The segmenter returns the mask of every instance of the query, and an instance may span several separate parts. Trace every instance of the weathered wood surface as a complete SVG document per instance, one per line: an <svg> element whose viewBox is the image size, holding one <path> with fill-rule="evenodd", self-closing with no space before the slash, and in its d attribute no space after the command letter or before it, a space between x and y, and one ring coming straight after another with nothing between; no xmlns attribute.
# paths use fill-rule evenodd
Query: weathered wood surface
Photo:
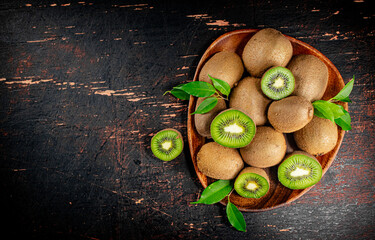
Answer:
<svg viewBox="0 0 375 240"><path fill-rule="evenodd" d="M63 1L7 1L0 3L0 115L1 191L3 219L8 219L3 233L23 234L40 239L231 239L254 238L279 239L375 239L375 154L374 140L375 12L368 0L349 1L245 1L241 3L189 1L185 4L175 2L153 1L72 2ZM333 62L347 83L355 74L356 80L349 109L352 116L353 129L346 134L336 159L322 180L304 196L289 206L261 213L245 213L248 233L239 233L229 226L223 205L193 206L188 203L197 199L203 190L195 174L188 149L176 160L166 163L153 158L148 142L155 132L168 127L176 128L186 135L187 103L162 94L173 86L192 80L198 61L209 44L223 33L236 29L273 27L318 49Z"/></svg>

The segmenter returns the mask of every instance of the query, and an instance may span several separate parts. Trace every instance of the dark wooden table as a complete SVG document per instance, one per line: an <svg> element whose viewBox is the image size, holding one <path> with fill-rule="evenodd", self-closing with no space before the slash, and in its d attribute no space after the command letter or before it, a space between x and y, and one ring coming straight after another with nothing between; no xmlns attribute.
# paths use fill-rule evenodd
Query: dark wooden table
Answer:
<svg viewBox="0 0 375 240"><path fill-rule="evenodd" d="M375 147L374 143L375 11L369 0L303 1L188 1L184 4L173 1L81 1L7 1L0 3L0 98L1 214L6 223L1 234L24 235L37 239L291 239L375 239ZM195 174L187 145L181 156L171 162L163 162L153 157L149 146L151 137L158 131L167 127L179 129L184 135L186 144L187 103L162 94L176 85L192 80L198 61L209 44L223 33L236 29L272 27L313 46L327 56L337 67L346 83L355 75L356 80L349 107L352 118L353 129L347 133L335 161L323 179L309 192L289 206L266 212L244 214L247 225L247 233L236 232L228 223L223 205L197 206L188 204L197 198L203 190Z"/></svg>

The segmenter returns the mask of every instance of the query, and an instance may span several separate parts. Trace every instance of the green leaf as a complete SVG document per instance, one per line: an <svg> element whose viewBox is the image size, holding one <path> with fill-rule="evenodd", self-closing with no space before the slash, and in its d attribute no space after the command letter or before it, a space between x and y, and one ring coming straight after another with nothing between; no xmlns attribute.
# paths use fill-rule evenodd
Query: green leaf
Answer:
<svg viewBox="0 0 375 240"><path fill-rule="evenodd" d="M226 207L226 209L227 217L232 226L236 228L239 232L240 231L246 232L246 223L244 219L243 215L238 209L235 205L230 202L229 197L228 198L228 203Z"/></svg>
<svg viewBox="0 0 375 240"><path fill-rule="evenodd" d="M344 113L342 109L341 110L340 105L336 104L326 101L326 102L331 109L332 112L334 116L334 119L338 118L344 115Z"/></svg>
<svg viewBox="0 0 375 240"><path fill-rule="evenodd" d="M331 107L327 104L327 101L319 100L314 102L313 101L314 111L314 115L319 116L317 117L322 117L331 120L333 123L334 121L334 115L331 109Z"/></svg>
<svg viewBox="0 0 375 240"><path fill-rule="evenodd" d="M175 87L170 91L166 91L163 95L163 96L167 94L168 93L170 93L177 98L181 99L182 100L188 100L190 99L190 95L184 91L179 88L180 87L184 85L185 84L179 84L179 85Z"/></svg>
<svg viewBox="0 0 375 240"><path fill-rule="evenodd" d="M320 117L321 118L325 118L326 120L326 118L319 110L315 108L314 111L314 115Z"/></svg>
<svg viewBox="0 0 375 240"><path fill-rule="evenodd" d="M344 131L347 131L352 129L351 126L351 118L349 113L340 105L339 105L343 111L344 113L344 115L339 118L335 119L335 123L341 127Z"/></svg>
<svg viewBox="0 0 375 240"><path fill-rule="evenodd" d="M319 117L328 119L334 122L334 119L336 119L344 115L344 113L342 109L341 110L340 105L334 104L334 103L322 100L318 100L314 102L313 101L314 110L314 114Z"/></svg>
<svg viewBox="0 0 375 240"><path fill-rule="evenodd" d="M229 96L231 90L230 85L226 82L222 80L212 77L209 75L208 75L211 80L212 80L214 87L218 90L223 94L227 96Z"/></svg>
<svg viewBox="0 0 375 240"><path fill-rule="evenodd" d="M191 202L190 204L212 204L216 203L220 201L226 196L228 195L233 188L233 182L232 184L230 180L219 180L211 184L203 191L199 200L195 202Z"/></svg>
<svg viewBox="0 0 375 240"><path fill-rule="evenodd" d="M198 81L194 81L180 86L174 87L174 89L178 89L182 90L187 93L196 97L208 97L212 95L216 92L215 88L210 84L206 82Z"/></svg>
<svg viewBox="0 0 375 240"><path fill-rule="evenodd" d="M180 89L174 88L170 91L171 94L177 98L184 100L188 100L190 99L190 95L184 91Z"/></svg>
<svg viewBox="0 0 375 240"><path fill-rule="evenodd" d="M349 96L353 88L354 82L354 77L353 75L353 79L347 83L344 87L336 96L332 98L334 100L343 101L350 101Z"/></svg>
<svg viewBox="0 0 375 240"><path fill-rule="evenodd" d="M343 98L339 101L344 102L352 102L349 97L345 97L347 98Z"/></svg>
<svg viewBox="0 0 375 240"><path fill-rule="evenodd" d="M191 115L196 114L203 114L208 112L214 108L217 104L218 103L218 99L215 97L209 97L202 101L201 103L196 110L196 111L191 114Z"/></svg>

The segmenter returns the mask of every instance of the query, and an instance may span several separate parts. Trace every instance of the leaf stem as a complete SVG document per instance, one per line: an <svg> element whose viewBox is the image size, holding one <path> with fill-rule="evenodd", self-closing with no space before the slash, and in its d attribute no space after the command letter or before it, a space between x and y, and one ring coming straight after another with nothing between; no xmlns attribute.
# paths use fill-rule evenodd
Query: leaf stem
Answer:
<svg viewBox="0 0 375 240"><path fill-rule="evenodd" d="M225 99L217 90L214 95L216 98L226 100L228 101L228 95Z"/></svg>
<svg viewBox="0 0 375 240"><path fill-rule="evenodd" d="M171 91L166 91L163 95L163 96L167 94L167 93L171 93Z"/></svg>
<svg viewBox="0 0 375 240"><path fill-rule="evenodd" d="M234 188L233 188L228 195L228 200L229 202L229 198L230 196L234 190Z"/></svg>

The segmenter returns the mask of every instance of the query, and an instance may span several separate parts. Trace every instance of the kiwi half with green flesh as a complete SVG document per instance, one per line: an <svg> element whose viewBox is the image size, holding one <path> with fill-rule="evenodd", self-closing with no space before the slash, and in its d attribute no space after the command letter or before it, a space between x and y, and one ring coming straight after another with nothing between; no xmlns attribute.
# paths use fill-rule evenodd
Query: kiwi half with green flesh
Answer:
<svg viewBox="0 0 375 240"><path fill-rule="evenodd" d="M256 131L256 127L253 121L249 116L242 112L238 110L234 109L228 109L218 114L214 119L211 124L210 130L212 139L221 145L232 148L239 148L244 147L249 144L252 140L254 136Z"/></svg>
<svg viewBox="0 0 375 240"><path fill-rule="evenodd" d="M160 131L151 139L151 149L154 155L161 160L166 161L170 161L174 159L178 156L179 156L183 149L184 143L183 145L183 140L182 136L180 132L176 130L168 128Z"/></svg>
<svg viewBox="0 0 375 240"><path fill-rule="evenodd" d="M235 180L234 187L237 193L241 196L247 198L260 198L267 194L270 188L269 179L267 173L263 169L251 167L247 167L241 171Z"/></svg>
<svg viewBox="0 0 375 240"><path fill-rule="evenodd" d="M197 155L197 166L200 172L207 176L211 178L227 180L234 179L245 165L237 149L225 147L215 142L210 142L203 145L199 151Z"/></svg>
<svg viewBox="0 0 375 240"><path fill-rule="evenodd" d="M262 77L261 84L261 88L264 94L271 99L275 100L279 100L288 96L294 91L295 85L295 81L294 77L292 73L289 69L282 67L273 67L265 72L265 73Z"/></svg>
<svg viewBox="0 0 375 240"><path fill-rule="evenodd" d="M313 156L305 152L301 151L297 151L286 157L284 161L279 165L278 170L278 178L281 183L286 187L292 189L304 189L314 185L319 182L322 176L322 168L318 160Z"/></svg>

